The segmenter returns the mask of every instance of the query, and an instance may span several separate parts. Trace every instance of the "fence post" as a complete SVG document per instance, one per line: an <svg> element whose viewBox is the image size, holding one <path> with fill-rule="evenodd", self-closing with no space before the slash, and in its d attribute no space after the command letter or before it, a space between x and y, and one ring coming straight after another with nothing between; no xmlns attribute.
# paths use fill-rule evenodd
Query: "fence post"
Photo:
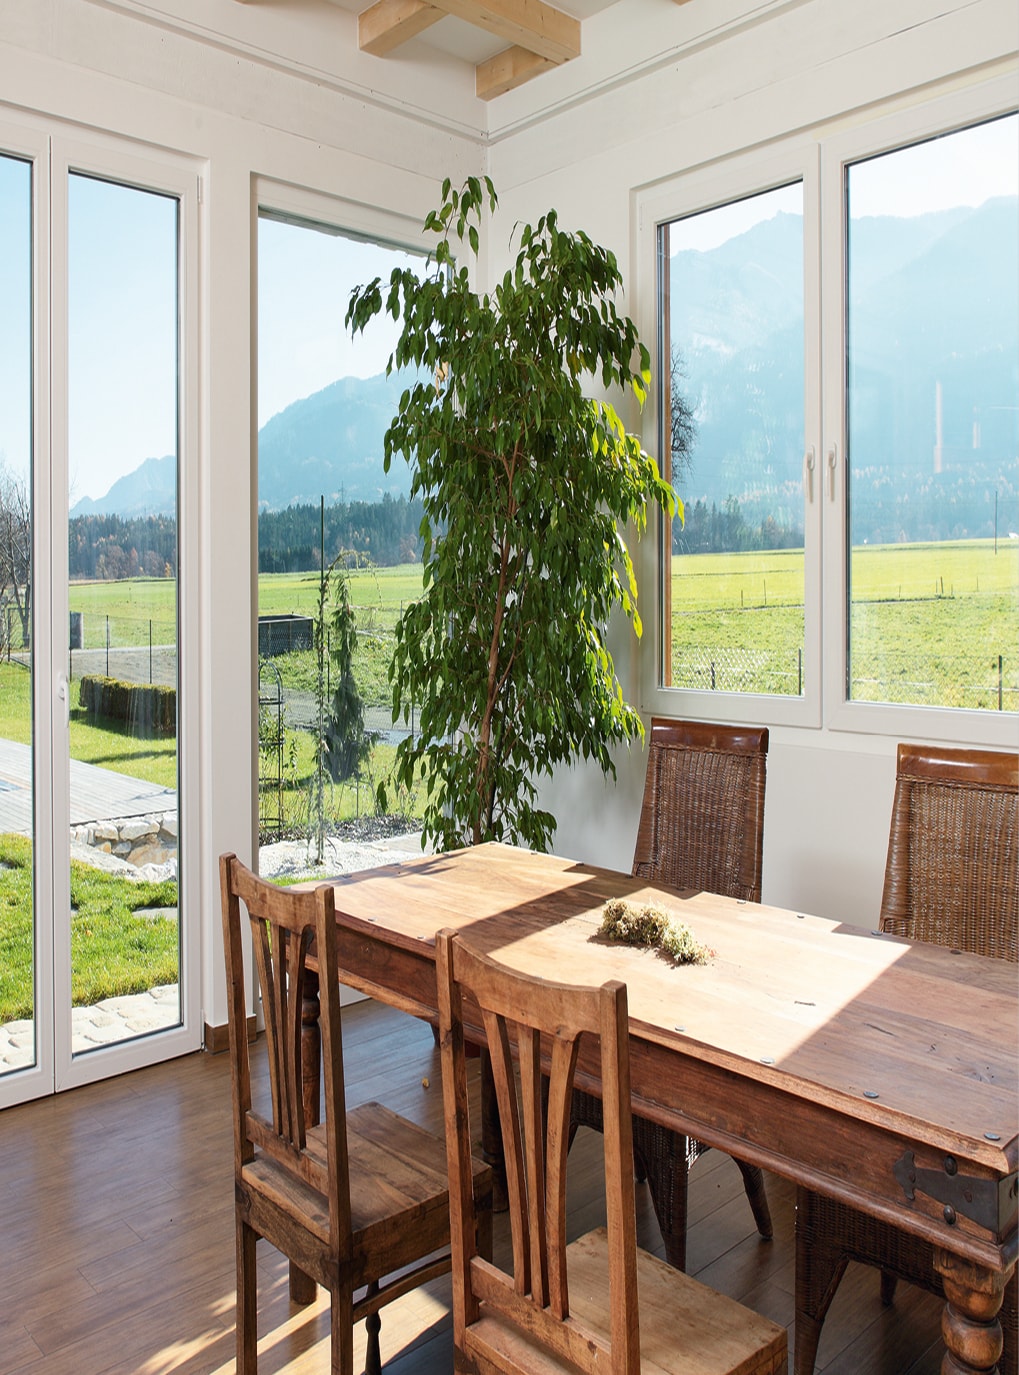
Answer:
<svg viewBox="0 0 1019 1375"><path fill-rule="evenodd" d="M798 696L802 696L803 680L802 646L798 650Z"/></svg>
<svg viewBox="0 0 1019 1375"><path fill-rule="evenodd" d="M151 686L153 682L153 654L152 631L152 621L150 617L148 624L149 644L149 681Z"/></svg>
<svg viewBox="0 0 1019 1375"><path fill-rule="evenodd" d="M1003 710L1003 655L999 654L998 657L998 707L999 711Z"/></svg>
<svg viewBox="0 0 1019 1375"><path fill-rule="evenodd" d="M107 613L106 620L106 676L109 677L109 661L110 639L110 629L109 616Z"/></svg>
<svg viewBox="0 0 1019 1375"><path fill-rule="evenodd" d="M711 676L711 690L716 690L716 678L715 663L712 659L710 668Z"/></svg>

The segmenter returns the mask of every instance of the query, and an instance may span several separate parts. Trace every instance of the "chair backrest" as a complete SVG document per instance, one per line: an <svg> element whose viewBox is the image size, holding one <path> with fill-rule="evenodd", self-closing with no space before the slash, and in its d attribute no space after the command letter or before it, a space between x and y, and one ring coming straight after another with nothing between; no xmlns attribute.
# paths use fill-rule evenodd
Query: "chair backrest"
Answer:
<svg viewBox="0 0 1019 1375"><path fill-rule="evenodd" d="M895 935L1016 961L1019 918L1019 754L900 744L881 909L881 928Z"/></svg>
<svg viewBox="0 0 1019 1375"><path fill-rule="evenodd" d="M301 1051L302 1016L308 955L313 943L322 970L337 970L337 935L333 889L329 884L304 892L285 891L258 878L231 853L220 859L221 892L227 984L234 1115L235 1169L237 1175L261 1153L293 1177L304 1182L323 1196L322 1211L328 1210L332 1242L343 1251L349 1249L351 1228L338 978L325 976L321 981L321 1031L326 1148L310 1150L304 1104ZM247 1038L247 1004L244 974L241 902L246 909L263 1009L270 1081L271 1120L253 1108Z"/></svg>
<svg viewBox="0 0 1019 1375"><path fill-rule="evenodd" d="M633 867L633 875L677 887L701 890L750 901L760 902L766 769L769 734L767 728L728 726L655 718L651 722L648 765Z"/></svg>
<svg viewBox="0 0 1019 1375"><path fill-rule="evenodd" d="M578 1370L636 1375L640 1367L636 1283L636 1255L626 988L615 980L599 988L565 985L517 973L474 951L457 934L445 930L437 935L436 956L450 1196L454 1302L454 1340L458 1351L483 1351L498 1368L500 1349L483 1345L478 1324L481 1303L500 1320L497 1326L511 1346L514 1332L523 1334ZM580 1036L585 1033L599 1038L605 1133L604 1147L611 1319L609 1346L571 1313L566 1252L566 1174L571 1096ZM491 1057L505 1157L512 1246L512 1275L478 1256L471 1184L471 1151L463 1025L465 1001L474 1024L483 1027ZM548 1076L547 1118L543 1118L541 1050L544 1046ZM511 1044L515 1046L519 1065L515 1073Z"/></svg>

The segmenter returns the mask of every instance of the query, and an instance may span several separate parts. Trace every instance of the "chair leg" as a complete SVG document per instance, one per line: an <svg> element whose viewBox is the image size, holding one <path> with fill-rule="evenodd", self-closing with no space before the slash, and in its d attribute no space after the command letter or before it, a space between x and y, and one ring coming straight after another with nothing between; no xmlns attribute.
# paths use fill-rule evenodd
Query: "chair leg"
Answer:
<svg viewBox="0 0 1019 1375"><path fill-rule="evenodd" d="M380 1338L381 1319L377 1310L368 1314L365 1320L367 1339L367 1343L365 1363L365 1375L381 1375ZM371 1281L367 1289L367 1297L371 1297L379 1292L379 1285L377 1281Z"/></svg>
<svg viewBox="0 0 1019 1375"><path fill-rule="evenodd" d="M883 1306L888 1307L893 1303L897 1282L897 1276L882 1269L880 1277L880 1292L881 1302Z"/></svg>
<svg viewBox="0 0 1019 1375"><path fill-rule="evenodd" d="M236 1299L237 1375L257 1375L257 1304L256 1233L240 1216L235 1218L236 1243Z"/></svg>
<svg viewBox="0 0 1019 1375"><path fill-rule="evenodd" d="M634 1117L633 1124L635 1167L646 1179L663 1241L666 1259L676 1269L685 1270L689 1171L686 1136L659 1127L645 1119Z"/></svg>
<svg viewBox="0 0 1019 1375"><path fill-rule="evenodd" d="M810 1192L800 1187L797 1193L797 1210L795 1248L795 1331L793 1365L793 1375L813 1375L823 1321L848 1264L848 1257L826 1246L805 1223L810 1209Z"/></svg>
<svg viewBox="0 0 1019 1375"><path fill-rule="evenodd" d="M765 1187L763 1174L760 1168L737 1159L736 1162L742 1174L746 1194L752 1210L758 1232L765 1239L771 1239L773 1235L773 1227Z"/></svg>
<svg viewBox="0 0 1019 1375"><path fill-rule="evenodd" d="M353 1297L349 1290L334 1287L330 1296L330 1342L331 1358L330 1371L331 1375L354 1375L353 1344Z"/></svg>

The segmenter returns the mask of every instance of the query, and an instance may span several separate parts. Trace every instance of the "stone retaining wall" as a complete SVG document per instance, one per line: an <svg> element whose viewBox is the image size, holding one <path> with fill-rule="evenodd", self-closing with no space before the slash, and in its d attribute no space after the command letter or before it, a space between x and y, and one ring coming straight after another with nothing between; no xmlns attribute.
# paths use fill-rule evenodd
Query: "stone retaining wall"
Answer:
<svg viewBox="0 0 1019 1375"><path fill-rule="evenodd" d="M146 816L99 821L71 828L71 840L116 856L137 867L147 864L162 864L176 858L177 848L178 821L176 812Z"/></svg>

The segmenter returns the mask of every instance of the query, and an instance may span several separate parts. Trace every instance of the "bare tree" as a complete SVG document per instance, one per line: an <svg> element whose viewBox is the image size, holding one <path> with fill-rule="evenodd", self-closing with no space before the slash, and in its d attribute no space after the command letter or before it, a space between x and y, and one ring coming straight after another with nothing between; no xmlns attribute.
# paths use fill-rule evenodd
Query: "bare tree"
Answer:
<svg viewBox="0 0 1019 1375"><path fill-rule="evenodd" d="M26 482L0 462L0 606L13 604L20 620L23 647L28 650L31 646L31 598L32 542L31 506Z"/></svg>
<svg viewBox="0 0 1019 1375"><path fill-rule="evenodd" d="M669 428L669 447L671 458L670 480L678 491L683 478L689 476L692 469L693 453L697 430L693 409L682 390L685 373L681 352L675 345L671 350L668 424Z"/></svg>

